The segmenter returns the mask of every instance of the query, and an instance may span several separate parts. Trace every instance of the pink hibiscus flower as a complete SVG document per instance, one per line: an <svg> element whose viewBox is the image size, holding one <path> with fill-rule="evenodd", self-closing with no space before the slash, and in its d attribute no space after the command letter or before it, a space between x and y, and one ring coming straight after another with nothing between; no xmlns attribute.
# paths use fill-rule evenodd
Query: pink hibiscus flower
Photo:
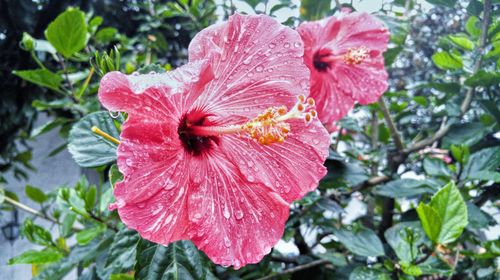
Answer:
<svg viewBox="0 0 500 280"><path fill-rule="evenodd" d="M389 32L382 22L373 16L366 13L354 13L350 14L343 14L340 18L330 17L320 21L302 23L298 29L304 43L305 52L304 57L305 62L311 71L311 83L310 96L316 100L319 118L326 125L330 125L344 117L353 107L355 103L366 104L375 102L386 90L388 86L387 81L388 75L384 68L384 59L382 53L386 50L389 37Z"/></svg>
<svg viewBox="0 0 500 280"><path fill-rule="evenodd" d="M177 240L190 239L217 264L239 268L245 264L259 262L281 238L289 212L289 204L317 187L318 181L327 173L323 163L328 154L329 136L315 115L313 100L304 98L308 92L309 72L303 61L303 47L298 33L267 16L248 16L234 15L226 22L209 27L196 35L189 47L190 63L173 71L162 74L134 75L128 76L115 71L102 78L99 94L100 101L108 110L128 112L128 118L122 127L121 140L117 153L119 168L125 178L113 189L117 201L111 208L117 208L123 222L149 240L166 245Z"/></svg>

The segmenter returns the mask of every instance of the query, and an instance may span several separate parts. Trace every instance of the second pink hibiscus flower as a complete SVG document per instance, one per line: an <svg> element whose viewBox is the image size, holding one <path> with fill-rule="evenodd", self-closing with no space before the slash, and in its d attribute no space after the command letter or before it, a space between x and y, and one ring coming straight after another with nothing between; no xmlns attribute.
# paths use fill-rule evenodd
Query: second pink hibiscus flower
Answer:
<svg viewBox="0 0 500 280"><path fill-rule="evenodd" d="M311 71L311 85L310 96L316 99L319 118L323 124L328 126L344 117L353 107L355 103L366 104L375 102L386 90L388 86L387 81L388 76L384 66L384 59L382 55L387 48L390 33L381 21L366 13L343 14L340 18L330 17L321 21L307 22L300 25L298 30L303 40L305 47L304 61Z"/></svg>

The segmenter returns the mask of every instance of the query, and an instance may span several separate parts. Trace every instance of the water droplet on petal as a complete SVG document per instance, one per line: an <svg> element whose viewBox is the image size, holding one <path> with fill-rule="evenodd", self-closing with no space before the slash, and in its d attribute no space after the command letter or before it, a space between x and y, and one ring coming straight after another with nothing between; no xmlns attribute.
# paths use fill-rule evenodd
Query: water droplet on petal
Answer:
<svg viewBox="0 0 500 280"><path fill-rule="evenodd" d="M110 117L115 119L119 117L120 115L120 113L118 112L108 111L110 116Z"/></svg>
<svg viewBox="0 0 500 280"><path fill-rule="evenodd" d="M255 180L255 178L251 175L250 174L247 178L248 181L250 182L254 182Z"/></svg>
<svg viewBox="0 0 500 280"><path fill-rule="evenodd" d="M259 67L258 65L255 69L256 72L262 72L264 68L263 67L259 65Z"/></svg>
<svg viewBox="0 0 500 280"><path fill-rule="evenodd" d="M226 219L229 219L230 217L230 213L228 208L226 204L226 206L224 208L223 214Z"/></svg>
<svg viewBox="0 0 500 280"><path fill-rule="evenodd" d="M250 64L252 57L250 56L246 58L242 63L245 65L246 65Z"/></svg>
<svg viewBox="0 0 500 280"><path fill-rule="evenodd" d="M300 42L296 42L295 41L294 46L297 48L301 47L301 43Z"/></svg>
<svg viewBox="0 0 500 280"><path fill-rule="evenodd" d="M226 236L224 238L224 245L229 248L230 246L231 248L231 243L230 239Z"/></svg>
<svg viewBox="0 0 500 280"><path fill-rule="evenodd" d="M271 43L267 46L270 46L268 47L272 49L276 47L277 46L273 43Z"/></svg>
<svg viewBox="0 0 500 280"><path fill-rule="evenodd" d="M286 48L289 48L290 46L290 44L288 42L284 44L285 49Z"/></svg>
<svg viewBox="0 0 500 280"><path fill-rule="evenodd" d="M243 217L244 216L243 211L239 210L237 210L235 214L235 216L237 220L241 220Z"/></svg>

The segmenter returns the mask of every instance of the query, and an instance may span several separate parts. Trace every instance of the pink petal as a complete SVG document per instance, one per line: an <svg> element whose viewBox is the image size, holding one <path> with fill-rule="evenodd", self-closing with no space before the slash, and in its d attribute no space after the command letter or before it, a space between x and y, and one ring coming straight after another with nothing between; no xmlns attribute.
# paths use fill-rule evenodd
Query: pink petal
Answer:
<svg viewBox="0 0 500 280"><path fill-rule="evenodd" d="M334 21L334 24L330 23L331 27L327 30L334 39L333 41L327 42L326 46L330 47L337 50L346 50L349 48L365 46L371 50L376 50L380 54L386 50L389 39L389 33L383 22L376 18L376 17L366 13L359 13L355 12L344 16L337 20L333 18L328 21Z"/></svg>
<svg viewBox="0 0 500 280"><path fill-rule="evenodd" d="M357 65L335 64L329 72L337 77L337 82L335 85L337 92L341 92L345 95L350 96L361 104L366 105L377 101L382 94L387 90L388 86L387 79L388 79L388 75L384 67L384 61L382 56L366 59L361 64Z"/></svg>
<svg viewBox="0 0 500 280"><path fill-rule="evenodd" d="M264 15L256 16L242 16L237 14L230 17L227 23L213 26L198 33L192 41L189 47L189 55L190 61L211 58L214 80L208 83L203 94L195 104L216 115L214 121L223 120L234 120L240 118L252 118L263 112L268 107L283 105L291 107L295 101L293 97L303 94L307 95L309 80L309 72L302 61L303 49L300 37L297 32L280 24L276 20Z"/></svg>
<svg viewBox="0 0 500 280"><path fill-rule="evenodd" d="M201 92L206 83L213 78L211 70L206 60L202 60L188 64L170 72L149 74L125 75L119 72L111 72L107 74L102 78L98 94L100 102L109 110L114 111L124 111L130 114L158 120L171 118L174 116L178 117L184 108L191 105ZM180 94L174 98L183 99L174 103L167 97L169 96Z"/></svg>
<svg viewBox="0 0 500 280"><path fill-rule="evenodd" d="M217 151L211 154L211 160L198 163L206 173L208 177L197 184L191 185L192 192L189 198L189 215L190 225L188 235L197 247L206 253L211 260L218 264L226 266L233 265L236 270L247 264L259 262L281 238L289 212L289 205L270 189L259 183L252 183L240 179L241 175L235 166L225 158L225 156Z"/></svg>
<svg viewBox="0 0 500 280"><path fill-rule="evenodd" d="M312 61L312 54L317 50L321 48L328 43L333 41L336 37L338 27L334 27L337 23L338 19L332 16L319 21L307 22L301 23L297 29L304 43L304 47L305 53L311 54L311 60L306 61Z"/></svg>
<svg viewBox="0 0 500 280"><path fill-rule="evenodd" d="M169 121L160 122L138 117L131 115L127 121L122 126L121 140L117 152L117 161L119 169L124 175L129 175L134 176L136 172L148 173L144 171L148 169L149 165L155 163L168 164L174 156L181 157L177 154L182 151L182 144L177 133L177 123Z"/></svg>
<svg viewBox="0 0 500 280"><path fill-rule="evenodd" d="M345 93L337 86L338 82L337 77L330 72L323 73L315 72L311 76L311 91L310 96L316 100L316 108L318 112L318 116L323 124L328 124L341 119L354 107L355 102L351 95Z"/></svg>
<svg viewBox="0 0 500 280"><path fill-rule="evenodd" d="M167 163L146 166L149 168L143 170L143 174L135 174L131 176L127 176L123 182L117 184L114 191L117 200L116 204L121 219L128 227L136 230L140 233L142 237L157 243L165 245L181 239L187 239L186 231L188 227L188 217L187 202L188 194L187 183L186 162L178 160ZM165 171L165 164L176 164L173 166L168 166ZM166 173L173 173L168 177ZM151 171L151 175L146 173ZM138 193L143 194L143 198ZM137 202L132 201L134 198Z"/></svg>
<svg viewBox="0 0 500 280"><path fill-rule="evenodd" d="M291 135L282 143L277 143L265 146L260 144L253 140L236 136L222 138L222 146L227 157L232 160L249 183L258 182L264 184L278 194L286 201L290 203L316 188L320 179L326 174L326 168L322 165L328 155L328 148L330 144L330 138L328 133L317 119L306 125L303 120L294 120L289 122L291 126Z"/></svg>

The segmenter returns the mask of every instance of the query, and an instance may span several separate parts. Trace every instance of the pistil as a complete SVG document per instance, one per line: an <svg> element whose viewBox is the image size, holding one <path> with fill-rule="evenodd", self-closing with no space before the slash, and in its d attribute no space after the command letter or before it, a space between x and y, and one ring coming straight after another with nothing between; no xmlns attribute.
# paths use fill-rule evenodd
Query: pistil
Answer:
<svg viewBox="0 0 500 280"><path fill-rule="evenodd" d="M254 139L259 143L263 145L268 145L274 143L281 143L285 141L291 131L291 127L288 121L294 119L302 119L307 123L317 116L317 112L312 108L316 105L313 99L300 95L297 102L289 112L285 106L267 108L264 112L253 119L243 124L223 126L190 126L189 130L192 135L203 136L220 136L230 134L236 134Z"/></svg>
<svg viewBox="0 0 500 280"><path fill-rule="evenodd" d="M341 61L348 65L356 65L360 64L369 57L369 49L364 46L358 47L348 48L347 52L341 55L335 55L330 51L326 49L321 50L315 55L313 59L313 63L315 67L318 71L325 71L330 68L332 63L337 63Z"/></svg>

